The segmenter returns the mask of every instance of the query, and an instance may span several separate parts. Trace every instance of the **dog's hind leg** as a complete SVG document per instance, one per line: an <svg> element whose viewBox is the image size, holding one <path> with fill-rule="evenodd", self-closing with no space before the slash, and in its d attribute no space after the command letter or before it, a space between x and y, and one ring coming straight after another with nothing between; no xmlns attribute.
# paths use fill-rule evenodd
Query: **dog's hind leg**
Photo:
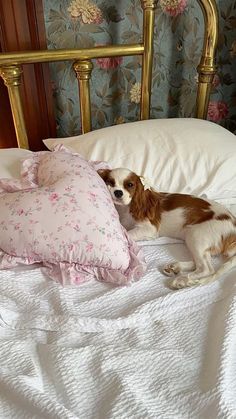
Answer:
<svg viewBox="0 0 236 419"><path fill-rule="evenodd" d="M209 252L205 252L203 255L196 257L196 255L193 255L195 259L196 267L196 269L191 272L187 273L183 275L179 274L173 282L172 281L171 287L177 289L188 287L195 285L200 285L201 281L204 277L208 277L212 274L214 274L214 269L211 262L211 256Z"/></svg>
<svg viewBox="0 0 236 419"><path fill-rule="evenodd" d="M235 237L228 237L228 241L232 242L227 244L229 245L224 249L223 255L227 258L225 262L218 268L216 272L210 275L199 280L199 285L201 284L205 284L210 283L216 280L224 274L236 267L236 235L233 236Z"/></svg>
<svg viewBox="0 0 236 419"><path fill-rule="evenodd" d="M196 267L194 271L185 274L177 276L175 280L172 283L172 287L177 289L187 287L194 285L198 285L200 279L207 277L214 273L214 269L212 264L210 250L206 248L208 247L207 239L205 243L201 236L199 241L199 235L196 229L192 229L187 233L185 238L186 244L188 248L191 253Z"/></svg>

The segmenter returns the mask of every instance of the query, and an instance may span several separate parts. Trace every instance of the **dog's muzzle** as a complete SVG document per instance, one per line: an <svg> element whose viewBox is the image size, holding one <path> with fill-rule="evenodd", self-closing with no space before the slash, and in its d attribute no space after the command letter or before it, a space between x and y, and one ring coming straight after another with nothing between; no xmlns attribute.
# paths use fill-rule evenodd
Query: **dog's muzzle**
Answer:
<svg viewBox="0 0 236 419"><path fill-rule="evenodd" d="M123 194L123 191L119 190L115 190L114 193L115 197L118 199L122 198Z"/></svg>

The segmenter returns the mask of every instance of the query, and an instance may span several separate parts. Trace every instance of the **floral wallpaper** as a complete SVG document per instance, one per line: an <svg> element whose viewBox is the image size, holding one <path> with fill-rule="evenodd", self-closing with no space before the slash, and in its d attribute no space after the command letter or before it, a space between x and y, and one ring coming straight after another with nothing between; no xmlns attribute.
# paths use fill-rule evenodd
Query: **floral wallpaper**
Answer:
<svg viewBox="0 0 236 419"><path fill-rule="evenodd" d="M151 118L182 117L189 117L194 115L197 84L197 75L196 68L199 62L203 40L203 18L201 10L196 0L159 0L155 24L155 49L153 69ZM48 48L69 48L122 43L135 43L141 41L142 31L142 12L140 0L43 0ZM137 120L139 115L140 101L141 57L119 57L93 60L94 68L91 81L92 121L94 129L114 124ZM208 119L220 124L236 134L236 0L216 0L219 8L220 30L217 58L218 72L214 79L208 113ZM51 64L51 77L53 87L58 136L74 135L81 132L80 122L77 81L70 62L60 62Z"/></svg>

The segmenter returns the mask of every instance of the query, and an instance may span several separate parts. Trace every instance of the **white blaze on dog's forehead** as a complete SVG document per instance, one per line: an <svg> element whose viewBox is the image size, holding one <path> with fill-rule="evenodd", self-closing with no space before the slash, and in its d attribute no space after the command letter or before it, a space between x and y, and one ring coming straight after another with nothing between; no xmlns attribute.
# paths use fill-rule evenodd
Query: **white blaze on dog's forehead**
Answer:
<svg viewBox="0 0 236 419"><path fill-rule="evenodd" d="M122 168L118 168L113 170L110 172L110 177L114 180L115 184L114 186L108 184L108 188L111 194L113 200L116 204L117 205L127 205L131 202L131 197L130 193L126 190L124 186L124 182L132 172L128 169ZM122 197L118 198L116 197L115 192L118 190L123 192Z"/></svg>
<svg viewBox="0 0 236 419"><path fill-rule="evenodd" d="M111 171L111 175L114 179L115 181L116 187L123 187L123 183L126 178L132 173L131 170L123 168L118 168Z"/></svg>

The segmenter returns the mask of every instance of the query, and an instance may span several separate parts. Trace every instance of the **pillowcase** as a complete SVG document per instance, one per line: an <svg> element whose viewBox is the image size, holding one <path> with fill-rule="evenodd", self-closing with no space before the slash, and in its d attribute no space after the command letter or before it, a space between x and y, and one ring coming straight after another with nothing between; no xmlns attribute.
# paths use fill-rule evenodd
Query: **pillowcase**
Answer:
<svg viewBox="0 0 236 419"><path fill-rule="evenodd" d="M23 160L30 156L32 152L28 150L16 148L10 148L8 149L0 149L0 178L20 178L20 172L22 161Z"/></svg>
<svg viewBox="0 0 236 419"><path fill-rule="evenodd" d="M205 194L210 198L236 198L236 139L234 135L217 124L204 120L187 118L165 119L142 121L124 124L98 130L80 136L45 140L44 142L50 150L57 144L64 144L72 149L77 151L87 159L107 161L113 167L126 167L147 178L158 191L186 193L199 195Z"/></svg>
<svg viewBox="0 0 236 419"><path fill-rule="evenodd" d="M141 277L145 270L145 264L142 259L139 247L129 239L124 229L120 224L118 214L114 206L109 193L103 181L96 172L95 168L101 168L101 164L95 163L91 164L77 154L73 154L60 150L53 152L47 152L33 153L32 157L24 161L21 180L1 180L0 207L0 269L13 267L19 264L43 263L47 273L51 278L59 280L63 283L79 283L95 275L96 279L119 284L123 284Z"/></svg>

